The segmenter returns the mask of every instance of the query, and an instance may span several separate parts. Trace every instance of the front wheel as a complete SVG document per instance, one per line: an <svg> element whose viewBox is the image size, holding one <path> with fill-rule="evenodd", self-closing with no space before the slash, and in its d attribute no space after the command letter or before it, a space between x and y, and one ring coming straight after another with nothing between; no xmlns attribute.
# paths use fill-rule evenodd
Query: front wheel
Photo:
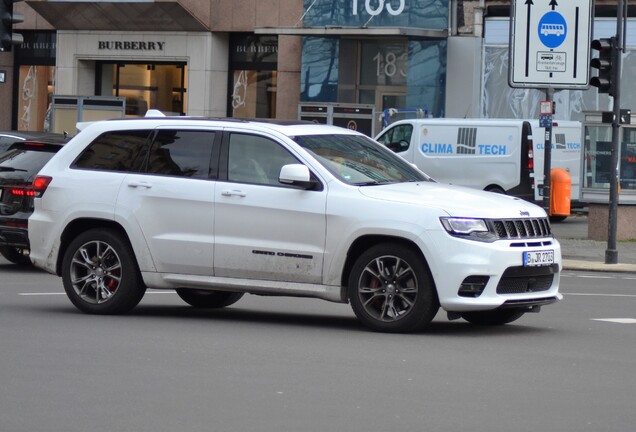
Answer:
<svg viewBox="0 0 636 432"><path fill-rule="evenodd" d="M127 312L133 308L139 303L145 292L145 288L131 247L127 239L115 230L105 229L94 229L85 232L76 237L69 245L64 255L62 267L62 277L65 290L72 303L81 311L93 314L119 314Z"/></svg>
<svg viewBox="0 0 636 432"><path fill-rule="evenodd" d="M372 330L386 332L408 332L420 330L430 323L439 309L439 302L432 278L423 257L409 248L399 244L388 243L376 245L362 254L353 265L348 284L348 295L353 311L361 322Z"/></svg>
<svg viewBox="0 0 636 432"><path fill-rule="evenodd" d="M180 298L190 305L196 308L222 308L236 303L244 294L236 292L202 290L181 288L176 290L177 293Z"/></svg>
<svg viewBox="0 0 636 432"><path fill-rule="evenodd" d="M462 318L471 323L476 325L489 326L494 326L507 324L517 320L525 314L525 311L512 308L510 309L503 309L488 311L484 311L466 312L462 313Z"/></svg>

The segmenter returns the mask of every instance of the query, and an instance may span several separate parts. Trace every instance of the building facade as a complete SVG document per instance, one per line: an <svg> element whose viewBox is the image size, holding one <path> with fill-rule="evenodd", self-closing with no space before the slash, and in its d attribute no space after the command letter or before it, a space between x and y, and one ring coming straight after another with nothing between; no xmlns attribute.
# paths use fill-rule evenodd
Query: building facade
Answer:
<svg viewBox="0 0 636 432"><path fill-rule="evenodd" d="M300 103L357 104L372 107L377 114L388 108L417 109L436 117L538 118L538 103L546 94L537 89L513 89L507 86L509 2L476 0L172 0L155 1L95 0L29 0L15 4L15 10L25 14L25 22L16 26L25 36L25 43L9 53L0 53L0 70L5 70L6 81L0 84L0 129L44 129L52 95L113 96L126 97L126 116L143 115L149 107L177 115L224 117L297 119ZM593 89L556 92L557 118L579 120L585 110L606 109L611 99ZM598 1L594 37L610 34L615 22L611 2ZM623 76L629 79L634 72L631 51L625 56ZM625 87L623 103L629 108L636 91ZM628 33L628 48L631 44L631 29Z"/></svg>

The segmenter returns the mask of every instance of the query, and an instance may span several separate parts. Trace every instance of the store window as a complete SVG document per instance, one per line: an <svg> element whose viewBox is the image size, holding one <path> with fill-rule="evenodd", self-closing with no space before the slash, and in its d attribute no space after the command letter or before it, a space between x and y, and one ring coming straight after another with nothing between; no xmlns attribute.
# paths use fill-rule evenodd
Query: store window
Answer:
<svg viewBox="0 0 636 432"><path fill-rule="evenodd" d="M609 190L612 173L611 164L612 130L610 126L585 126L585 144L584 167L583 186L586 188L597 188Z"/></svg>
<svg viewBox="0 0 636 432"><path fill-rule="evenodd" d="M143 117L148 109L157 109L167 115L185 115L186 99L187 65L183 63L126 63L98 62L97 71L96 95L126 97L126 117Z"/></svg>
<svg viewBox="0 0 636 432"><path fill-rule="evenodd" d="M55 32L48 31L42 32L41 31L21 31L24 41L21 45L15 48L15 59L18 75L16 94L17 100L17 111L14 111L14 128L21 131L47 131L49 127L49 109L55 87L55 62L56 36Z"/></svg>
<svg viewBox="0 0 636 432"><path fill-rule="evenodd" d="M405 38L395 39L359 39L307 37L303 39L301 82L301 102L331 102L365 104L373 104L378 112L388 108L411 109L421 109L431 113L435 116L444 116L447 43L445 39L425 40Z"/></svg>
<svg viewBox="0 0 636 432"><path fill-rule="evenodd" d="M630 190L636 190L636 128L630 127L622 127L623 136L620 154L620 185L621 189Z"/></svg>
<svg viewBox="0 0 636 432"><path fill-rule="evenodd" d="M276 114L278 41L277 36L259 36L247 33L231 34L230 43L230 63L228 112L230 117L241 118L275 118Z"/></svg>

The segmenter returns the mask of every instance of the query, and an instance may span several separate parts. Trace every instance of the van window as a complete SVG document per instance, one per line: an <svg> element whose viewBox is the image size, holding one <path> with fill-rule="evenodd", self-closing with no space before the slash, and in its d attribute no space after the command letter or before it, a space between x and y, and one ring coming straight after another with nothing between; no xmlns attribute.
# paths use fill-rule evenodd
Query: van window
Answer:
<svg viewBox="0 0 636 432"><path fill-rule="evenodd" d="M99 136L85 149L72 166L72 168L127 172L142 172L148 147L151 130L129 130L127 131L119 131L107 132Z"/></svg>
<svg viewBox="0 0 636 432"><path fill-rule="evenodd" d="M206 179L210 178L210 165L213 146L216 134L214 131L171 130L161 130L157 134L149 153L147 172L150 173L193 178Z"/></svg>
<svg viewBox="0 0 636 432"><path fill-rule="evenodd" d="M409 149L410 145L413 128L413 126L409 124L401 124L390 129L384 134L378 138L379 142L395 152L403 152Z"/></svg>

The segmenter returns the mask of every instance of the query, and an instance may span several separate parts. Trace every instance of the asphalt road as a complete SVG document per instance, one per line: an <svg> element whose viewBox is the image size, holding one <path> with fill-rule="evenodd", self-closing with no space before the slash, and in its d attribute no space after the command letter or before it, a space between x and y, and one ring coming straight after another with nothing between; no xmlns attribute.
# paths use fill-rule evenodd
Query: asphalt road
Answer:
<svg viewBox="0 0 636 432"><path fill-rule="evenodd" d="M636 420L636 275L626 274L564 272L561 280L565 301L546 307L540 314L529 314L510 326L483 329L460 320L449 322L441 312L426 332L409 336L371 333L361 327L348 306L316 300L246 296L234 306L220 311L198 311L186 305L173 293L150 292L130 315L97 317L81 314L66 299L59 278L31 269L21 269L0 260L0 432L220 431L224 432L379 431L495 431L534 432L631 431Z"/></svg>

